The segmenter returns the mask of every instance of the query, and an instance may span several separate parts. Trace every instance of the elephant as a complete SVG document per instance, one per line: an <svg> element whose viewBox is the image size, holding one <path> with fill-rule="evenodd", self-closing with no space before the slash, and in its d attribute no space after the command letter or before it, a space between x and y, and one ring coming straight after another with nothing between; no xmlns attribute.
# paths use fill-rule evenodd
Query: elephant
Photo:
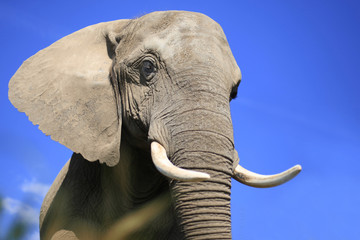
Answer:
<svg viewBox="0 0 360 240"><path fill-rule="evenodd" d="M230 112L230 101L236 97L241 78L241 74L221 26L205 14L183 11L166 11L149 13L138 18L104 22L84 28L61 39L37 53L24 62L9 82L9 100L21 112L25 112L31 122L47 135L73 151L73 155L57 176L43 202L40 213L40 239L231 239L230 198L232 178L247 185L255 187L270 187L279 185L295 177L301 171L301 166L297 165L281 173L273 175L260 175L245 169L239 165L239 157L234 145L233 128ZM132 213L142 216L142 225L134 220ZM129 226L132 221L137 227ZM113 232L120 234L114 237Z"/></svg>

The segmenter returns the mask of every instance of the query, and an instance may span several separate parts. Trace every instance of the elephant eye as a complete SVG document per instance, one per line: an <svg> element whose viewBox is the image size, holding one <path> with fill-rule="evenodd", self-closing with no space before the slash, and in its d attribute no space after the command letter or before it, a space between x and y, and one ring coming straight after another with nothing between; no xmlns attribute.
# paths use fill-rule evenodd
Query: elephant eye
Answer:
<svg viewBox="0 0 360 240"><path fill-rule="evenodd" d="M240 79L237 84L235 86L234 85L230 94L230 99L229 99L230 101L236 98L238 93L238 88L240 83Z"/></svg>
<svg viewBox="0 0 360 240"><path fill-rule="evenodd" d="M141 69L141 73L146 80L151 80L154 76L157 70L153 63L149 60L144 60L142 63Z"/></svg>
<svg viewBox="0 0 360 240"><path fill-rule="evenodd" d="M236 98L237 96L237 86L233 88L231 93L230 96L230 101Z"/></svg>

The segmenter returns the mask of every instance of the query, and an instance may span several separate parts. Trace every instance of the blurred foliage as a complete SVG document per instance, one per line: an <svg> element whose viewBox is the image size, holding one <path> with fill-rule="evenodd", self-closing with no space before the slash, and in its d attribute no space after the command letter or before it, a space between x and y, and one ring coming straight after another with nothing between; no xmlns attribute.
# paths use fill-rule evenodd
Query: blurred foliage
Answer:
<svg viewBox="0 0 360 240"><path fill-rule="evenodd" d="M170 207L171 203L170 195L167 193L162 195L161 195L138 209L132 212L120 219L112 226L108 230L103 239L110 240L116 240L127 239L134 233L142 229L147 226ZM29 224L23 221L19 216L15 216L14 218L8 227L5 227L3 220L5 214L4 207L4 202L2 197L0 195L0 240L25 240L25 237L28 236L28 231L30 228ZM84 233L89 231L89 229L84 229ZM78 231L81 233L81 229Z"/></svg>
<svg viewBox="0 0 360 240"><path fill-rule="evenodd" d="M22 237L24 237L26 233L28 228L26 224L18 220L15 220L11 225L8 231L7 232L5 239L8 240L18 240L25 239Z"/></svg>
<svg viewBox="0 0 360 240"><path fill-rule="evenodd" d="M128 239L134 233L144 228L169 208L171 204L171 198L169 193L165 193L144 205L140 208L132 212L120 219L115 223L111 226L105 235L104 240L119 240Z"/></svg>
<svg viewBox="0 0 360 240"><path fill-rule="evenodd" d="M25 236L29 227L28 225L19 218L15 216L15 218L7 229L4 229L3 222L1 222L0 229L1 229L0 236L0 240L20 240L25 239ZM0 195L0 219L2 220L4 213L3 199Z"/></svg>

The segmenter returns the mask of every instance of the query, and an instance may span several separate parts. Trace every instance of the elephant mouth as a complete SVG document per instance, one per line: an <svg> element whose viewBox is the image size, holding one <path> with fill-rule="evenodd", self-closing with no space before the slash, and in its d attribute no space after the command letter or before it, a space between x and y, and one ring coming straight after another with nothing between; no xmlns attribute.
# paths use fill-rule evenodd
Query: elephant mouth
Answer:
<svg viewBox="0 0 360 240"><path fill-rule="evenodd" d="M180 168L172 164L168 157L167 157L165 148L162 145L155 141L151 142L151 154L152 160L155 166L160 173L169 178L181 181L196 182L207 180L211 178L209 174L201 172ZM232 177L239 182L249 186L260 188L274 187L282 184L290 180L300 173L302 169L300 165L296 165L289 169L285 171L278 174L270 175L264 175L255 173L244 168L239 164L233 169ZM237 163L239 160L238 155L235 149L234 159Z"/></svg>

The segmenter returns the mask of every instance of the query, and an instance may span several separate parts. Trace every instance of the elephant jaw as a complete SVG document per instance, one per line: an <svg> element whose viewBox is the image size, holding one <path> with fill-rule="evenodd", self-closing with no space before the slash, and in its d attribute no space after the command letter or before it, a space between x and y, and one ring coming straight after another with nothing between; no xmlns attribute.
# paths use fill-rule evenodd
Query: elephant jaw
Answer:
<svg viewBox="0 0 360 240"><path fill-rule="evenodd" d="M154 164L158 171L167 177L171 179L179 180L180 181L197 182L206 180L210 178L210 175L206 173L190 170L183 169L175 166L171 163L166 154L165 148L160 144L154 141L151 144L151 152L152 160ZM302 169L300 165L297 165L281 173L272 175L263 175L252 172L244 168L243 168L239 163L233 172L233 178L243 184L254 187L263 188L272 187L280 185L290 180L296 176ZM235 162L238 162L238 155L235 149Z"/></svg>

